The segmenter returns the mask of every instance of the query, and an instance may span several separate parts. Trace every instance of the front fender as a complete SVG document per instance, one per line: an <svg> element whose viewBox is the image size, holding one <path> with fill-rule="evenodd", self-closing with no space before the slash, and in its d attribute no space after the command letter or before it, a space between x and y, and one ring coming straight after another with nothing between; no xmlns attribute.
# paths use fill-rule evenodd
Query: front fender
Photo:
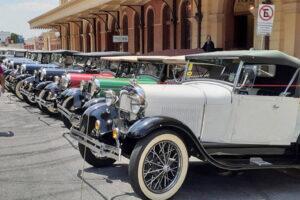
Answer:
<svg viewBox="0 0 300 200"><path fill-rule="evenodd" d="M129 128L128 133L126 133L126 137L137 139L140 139L145 137L150 134L154 131L158 129L170 128L173 129L179 130L183 133L185 133L189 135L196 143L197 139L197 138L187 126L181 122L175 119L167 117L163 117L159 116L160 117L148 117L141 119L136 122Z"/></svg>
<svg viewBox="0 0 300 200"><path fill-rule="evenodd" d="M83 109L85 110L97 104L105 104L105 98L95 98L90 100L84 104Z"/></svg>
<svg viewBox="0 0 300 200"><path fill-rule="evenodd" d="M83 95L81 90L78 88L69 88L64 91L59 95L59 99L64 100L70 97L73 97L73 102L74 100L73 104L75 108L77 108L81 107L82 101L81 103L81 99L83 99Z"/></svg>
<svg viewBox="0 0 300 200"><path fill-rule="evenodd" d="M49 84L43 89L48 91L54 93L57 93L55 94L60 93L61 89L58 85L57 83L53 82Z"/></svg>
<svg viewBox="0 0 300 200"><path fill-rule="evenodd" d="M26 81L28 83L34 83L36 79L34 76L31 76L24 79L24 81Z"/></svg>
<svg viewBox="0 0 300 200"><path fill-rule="evenodd" d="M89 121L89 119L98 120L100 121L101 126L100 133L106 133L112 131L112 125L113 119L117 118L118 116L118 110L113 106L107 106L105 102L104 104L103 102L94 105L88 108L84 113L82 119L82 123Z"/></svg>
<svg viewBox="0 0 300 200"><path fill-rule="evenodd" d="M23 75L18 75L16 78L17 82L21 81L27 78L33 76L29 74L21 74Z"/></svg>
<svg viewBox="0 0 300 200"><path fill-rule="evenodd" d="M52 83L52 81L47 81L39 83L36 87L36 90L39 91L43 90L48 84Z"/></svg>

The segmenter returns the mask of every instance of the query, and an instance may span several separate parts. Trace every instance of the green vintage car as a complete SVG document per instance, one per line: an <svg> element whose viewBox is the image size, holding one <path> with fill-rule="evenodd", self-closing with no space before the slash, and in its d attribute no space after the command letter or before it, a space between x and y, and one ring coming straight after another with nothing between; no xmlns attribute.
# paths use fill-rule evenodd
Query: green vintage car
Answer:
<svg viewBox="0 0 300 200"><path fill-rule="evenodd" d="M166 84L177 83L180 78L180 74L183 74L185 61L178 67L178 65L164 63L163 61L170 57L162 56L122 56L120 57L103 57L102 60L108 65L110 65L110 69L115 69L116 73L115 78L95 78L88 82L82 82L80 89L71 89L63 93L64 96L62 101L58 105L58 110L62 117L64 124L69 128L78 124L80 117L86 109L98 103L105 101L106 91L110 90L110 92L117 93L125 86L129 86L133 82L140 84Z"/></svg>

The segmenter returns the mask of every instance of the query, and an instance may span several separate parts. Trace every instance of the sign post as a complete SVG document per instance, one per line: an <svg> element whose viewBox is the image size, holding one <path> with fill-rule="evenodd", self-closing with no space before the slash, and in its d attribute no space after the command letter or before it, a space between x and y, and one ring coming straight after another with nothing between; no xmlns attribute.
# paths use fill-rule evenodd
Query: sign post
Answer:
<svg viewBox="0 0 300 200"><path fill-rule="evenodd" d="M259 7L258 11L257 24L257 35L261 35L263 37L262 40L262 49L266 49L266 45L264 45L266 42L266 37L268 37L270 36L272 32L275 14L275 5L267 4L260 4Z"/></svg>

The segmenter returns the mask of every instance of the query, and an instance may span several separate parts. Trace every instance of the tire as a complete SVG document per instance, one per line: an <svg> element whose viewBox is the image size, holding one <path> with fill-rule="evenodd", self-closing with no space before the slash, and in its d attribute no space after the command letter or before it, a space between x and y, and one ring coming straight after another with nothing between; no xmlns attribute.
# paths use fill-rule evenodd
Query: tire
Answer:
<svg viewBox="0 0 300 200"><path fill-rule="evenodd" d="M129 176L131 185L136 194L145 199L165 200L170 198L175 195L182 185L186 177L189 163L189 157L186 146L182 139L174 132L169 130L161 130L153 133L147 137L139 141L136 145L131 155L129 165ZM171 154L166 155L158 159L157 155L163 155L160 153L155 155L154 153L150 155L150 151L152 152L165 143L164 149L168 147L167 152L171 146L172 148ZM149 187L145 184L147 180L152 180ZM148 172L151 176L145 174L145 168L148 168ZM153 188L149 188L157 186L161 186L160 190ZM176 160L175 152L178 156L177 163L172 160ZM145 163L146 158L153 163ZM164 183L166 183L166 186L159 185ZM165 156L169 156L169 159L165 159ZM156 158L156 162L152 160Z"/></svg>
<svg viewBox="0 0 300 200"><path fill-rule="evenodd" d="M109 158L99 158L94 155L91 150L82 144L78 143L79 151L83 159L89 164L96 168L100 168L112 166L116 161L116 160ZM82 132L85 132L86 129L84 125L81 129Z"/></svg>
<svg viewBox="0 0 300 200"><path fill-rule="evenodd" d="M38 104L36 102L31 100L26 96L22 95L25 102L30 105L32 106L36 106Z"/></svg>
<svg viewBox="0 0 300 200"><path fill-rule="evenodd" d="M24 100L23 96L20 91L20 89L23 83L23 81L19 81L16 85L14 91L15 89L15 94L20 100Z"/></svg>
<svg viewBox="0 0 300 200"><path fill-rule="evenodd" d="M66 99L64 101L62 105L62 107L63 107L68 110L70 111L71 106L72 108L73 102L73 97L71 97L73 96L69 97ZM66 128L70 129L72 127L72 123L63 115L61 115L61 118L63 122L66 127Z"/></svg>

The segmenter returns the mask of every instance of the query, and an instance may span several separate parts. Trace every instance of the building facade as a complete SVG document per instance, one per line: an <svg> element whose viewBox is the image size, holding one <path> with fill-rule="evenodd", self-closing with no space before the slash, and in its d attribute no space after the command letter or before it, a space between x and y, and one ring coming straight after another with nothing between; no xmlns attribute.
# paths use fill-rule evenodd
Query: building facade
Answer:
<svg viewBox="0 0 300 200"><path fill-rule="evenodd" d="M50 28L60 32L61 48L87 52L116 50L142 54L168 54L170 55L197 52L205 42L207 35L211 35L216 47L225 50L254 48L259 49L266 46L272 49L278 49L287 53L300 57L300 39L298 35L300 28L300 0L272 0L267 2L275 4L275 17L272 35L266 39L256 34L256 23L259 4L267 0L145 0L61 0L58 7L30 21L31 28ZM118 35L128 36L128 43L117 43L113 38Z"/></svg>

